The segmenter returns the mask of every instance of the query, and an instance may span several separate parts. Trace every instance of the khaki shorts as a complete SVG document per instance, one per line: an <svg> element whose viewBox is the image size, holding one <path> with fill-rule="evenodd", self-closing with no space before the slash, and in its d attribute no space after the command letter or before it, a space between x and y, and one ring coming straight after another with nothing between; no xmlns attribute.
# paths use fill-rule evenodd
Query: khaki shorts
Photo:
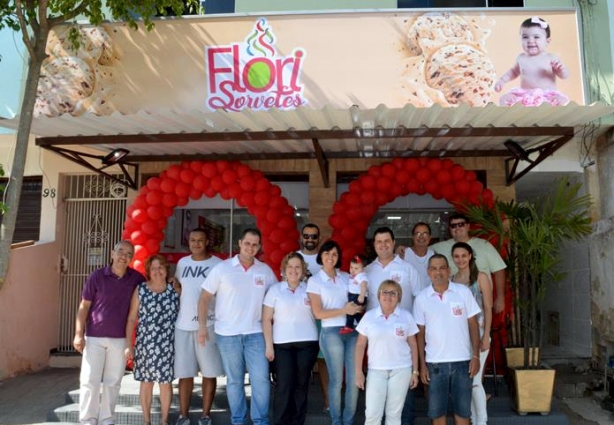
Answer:
<svg viewBox="0 0 614 425"><path fill-rule="evenodd" d="M198 343L197 336L197 331L188 331L175 329L175 345L174 374L175 378L188 378L197 377L199 370L203 377L210 378L218 377L224 375L222 364L221 356L215 340L215 334L212 327L208 327L208 339L204 347Z"/></svg>

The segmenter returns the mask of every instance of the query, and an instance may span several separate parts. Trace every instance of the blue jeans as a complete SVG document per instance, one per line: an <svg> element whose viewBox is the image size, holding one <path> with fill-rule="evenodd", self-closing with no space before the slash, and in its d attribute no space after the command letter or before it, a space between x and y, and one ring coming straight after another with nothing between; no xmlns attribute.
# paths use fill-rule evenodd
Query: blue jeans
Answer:
<svg viewBox="0 0 614 425"><path fill-rule="evenodd" d="M469 375L469 361L458 361L460 362L427 363L430 380L428 402L428 417L431 419L436 419L446 415L448 408L448 397L450 397L452 402L452 410L454 414L462 418L469 418L471 414L472 384L473 379Z"/></svg>
<svg viewBox="0 0 614 425"><path fill-rule="evenodd" d="M353 425L356 410L358 395L358 389L355 384L355 362L354 358L357 335L356 331L343 335L339 334L340 327L323 327L320 334L320 346L324 356L327 366L329 375L329 386L328 391L330 415L332 421L332 425ZM345 398L343 412L341 409L341 398L344 370L345 366Z"/></svg>
<svg viewBox="0 0 614 425"><path fill-rule="evenodd" d="M231 424L247 424L247 406L244 383L244 378L246 367L248 372L252 391L250 415L254 425L269 425L269 402L270 394L269 363L265 356L265 341L262 333L228 336L216 334L218 348L221 354L224 371L227 377L227 385L226 389L231 415Z"/></svg>

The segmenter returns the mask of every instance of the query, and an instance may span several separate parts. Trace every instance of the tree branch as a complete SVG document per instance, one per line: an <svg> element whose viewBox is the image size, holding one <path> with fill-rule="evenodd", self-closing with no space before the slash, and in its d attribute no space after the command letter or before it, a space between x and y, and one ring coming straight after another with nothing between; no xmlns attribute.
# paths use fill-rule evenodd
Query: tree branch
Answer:
<svg viewBox="0 0 614 425"><path fill-rule="evenodd" d="M35 51L33 43L29 36L26 20L26 18L23 13L23 4L21 0L15 0L16 12L19 24L22 34L22 38L27 49L29 54L30 58L35 58ZM35 35L40 30L37 23L33 22L30 22L30 26L32 30ZM36 39L36 37L33 38Z"/></svg>
<svg viewBox="0 0 614 425"><path fill-rule="evenodd" d="M83 1L77 6L69 13L52 18L48 20L50 27L52 27L58 24L67 22L73 19L86 11L88 6L87 1Z"/></svg>

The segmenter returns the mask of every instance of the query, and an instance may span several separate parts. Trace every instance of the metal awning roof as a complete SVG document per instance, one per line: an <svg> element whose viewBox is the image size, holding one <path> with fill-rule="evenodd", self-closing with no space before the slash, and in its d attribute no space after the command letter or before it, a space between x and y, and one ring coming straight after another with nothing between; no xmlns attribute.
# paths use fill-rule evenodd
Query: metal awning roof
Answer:
<svg viewBox="0 0 614 425"><path fill-rule="evenodd" d="M39 117L34 119L32 129L38 146L56 151L81 146L88 146L106 153L119 147L130 150L128 160L134 163L153 161L171 161L197 159L224 159L231 160L316 158L322 169L330 158L435 156L442 157L475 156L511 156L504 144L507 140L513 140L529 153L539 152L538 158L531 161L539 163L568 141L585 137L589 125L592 137L601 134L608 128L599 125L598 120L614 113L614 107L600 102L586 107L572 103L566 106L502 107L491 104L485 107L471 107L463 105L453 108L439 107L417 108L409 104L402 108L388 108L384 104L372 109L360 109L357 105L346 109L325 108L315 109L303 107L290 111L273 110L256 112L249 110L237 112L195 110L191 111L163 110L140 111L134 114L113 113L107 116L86 115L75 117L66 114L59 117ZM17 129L18 118L0 119L0 126Z"/></svg>

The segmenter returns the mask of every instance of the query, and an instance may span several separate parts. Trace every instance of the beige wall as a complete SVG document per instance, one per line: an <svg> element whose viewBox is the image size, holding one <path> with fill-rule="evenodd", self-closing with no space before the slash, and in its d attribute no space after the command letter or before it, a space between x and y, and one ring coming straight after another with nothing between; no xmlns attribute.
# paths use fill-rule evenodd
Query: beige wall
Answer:
<svg viewBox="0 0 614 425"><path fill-rule="evenodd" d="M11 267L6 281L0 293L0 380L13 376L39 370L48 366L49 350L56 347L58 331L59 293L58 246L54 242L35 246L13 249L11 255Z"/></svg>

